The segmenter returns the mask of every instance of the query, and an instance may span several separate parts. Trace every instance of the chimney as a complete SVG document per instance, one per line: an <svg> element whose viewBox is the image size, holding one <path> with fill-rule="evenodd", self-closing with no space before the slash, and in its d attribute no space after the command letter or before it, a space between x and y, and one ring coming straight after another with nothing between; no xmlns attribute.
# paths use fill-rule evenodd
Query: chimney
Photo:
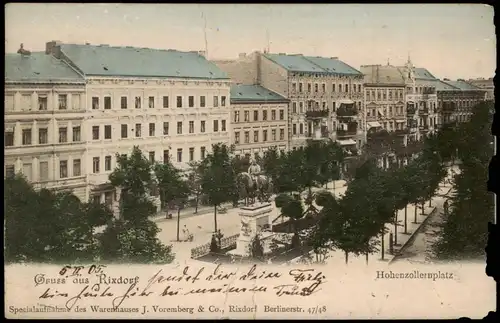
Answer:
<svg viewBox="0 0 500 323"><path fill-rule="evenodd" d="M239 53L239 58L242 59L246 57L246 53Z"/></svg>
<svg viewBox="0 0 500 323"><path fill-rule="evenodd" d="M206 58L206 52L207 51L201 50L197 52L200 56L202 56Z"/></svg>
<svg viewBox="0 0 500 323"><path fill-rule="evenodd" d="M46 43L46 48L45 53L49 55L52 55L57 58L60 58L60 47L61 42L56 40L51 41Z"/></svg>

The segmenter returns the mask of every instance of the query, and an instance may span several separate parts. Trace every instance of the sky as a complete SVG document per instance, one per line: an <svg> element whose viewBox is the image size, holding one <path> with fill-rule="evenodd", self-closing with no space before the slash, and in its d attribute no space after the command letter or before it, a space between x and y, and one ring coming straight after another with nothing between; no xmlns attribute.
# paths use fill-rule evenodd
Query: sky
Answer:
<svg viewBox="0 0 500 323"><path fill-rule="evenodd" d="M496 67L496 40L493 20L494 12L493 7L482 4L80 4L36 4L8 3L5 8L6 52L16 52L22 42L25 49L33 51L44 51L46 42L54 40L70 43L108 44L112 46L130 46L187 51L194 50L207 50L209 59L235 59L239 53L249 53L269 47L270 52L330 57L337 57L358 70L361 65L378 64L404 65L409 56L416 67L425 67L438 78L465 79L481 77L488 78L494 76Z"/></svg>

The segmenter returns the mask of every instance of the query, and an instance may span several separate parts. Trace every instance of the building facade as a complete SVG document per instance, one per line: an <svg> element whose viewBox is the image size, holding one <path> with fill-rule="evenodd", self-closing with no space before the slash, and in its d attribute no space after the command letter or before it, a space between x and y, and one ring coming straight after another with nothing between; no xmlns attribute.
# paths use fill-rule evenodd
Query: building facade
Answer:
<svg viewBox="0 0 500 323"><path fill-rule="evenodd" d="M288 121L288 100L278 94L267 89L259 85L233 85L231 88L231 126L232 130L231 135L231 143L235 145L235 155L242 155L253 156L257 155L262 156L269 148L274 147L281 151L287 151L288 137L287 127Z"/></svg>
<svg viewBox="0 0 500 323"><path fill-rule="evenodd" d="M159 50L142 48L63 44L54 41L47 43L46 52L63 61L83 75L86 82L84 103L83 107L85 118L83 125L85 135L86 153L83 162L91 197L102 202L109 202L114 198L113 191L107 184L109 174L116 168L116 154L130 154L134 146L138 146L150 161L165 161L169 158L176 167L187 171L189 162L204 158L211 150L212 144L219 143L230 144L230 103L229 99L230 81L223 72L197 52L181 52L173 50Z"/></svg>
<svg viewBox="0 0 500 323"><path fill-rule="evenodd" d="M85 116L85 81L80 74L63 62L43 52L35 52L27 54L5 54L5 126L4 137L5 157L4 176L20 172L37 188L59 189L72 190L79 198L85 198L87 191L85 158L86 160L85 145L86 136L84 120Z"/></svg>
<svg viewBox="0 0 500 323"><path fill-rule="evenodd" d="M448 79L444 79L443 81L439 81L437 85L438 107L439 110L441 123L446 124L446 123L463 122L470 120L474 106L485 100L486 90L477 87L463 80L451 81Z"/></svg>
<svg viewBox="0 0 500 323"><path fill-rule="evenodd" d="M294 55L262 53L256 52L248 56L241 54L239 59L232 61L223 61L216 62L220 68L227 72L232 79L239 83L246 84L258 84L279 94L290 101L288 109L288 148L303 146L307 139L317 139L330 138L348 147L360 147L364 138L364 130L360 118L363 108L362 73L336 58L314 57L298 54ZM255 65L256 71L250 72L246 70ZM249 62L255 59L255 64Z"/></svg>
<svg viewBox="0 0 500 323"><path fill-rule="evenodd" d="M485 78L480 78L476 79L470 79L466 82L474 86L484 90L486 91L485 96L485 100L488 101L494 101L495 98L494 93L495 85L494 87L494 82L493 78L483 79Z"/></svg>

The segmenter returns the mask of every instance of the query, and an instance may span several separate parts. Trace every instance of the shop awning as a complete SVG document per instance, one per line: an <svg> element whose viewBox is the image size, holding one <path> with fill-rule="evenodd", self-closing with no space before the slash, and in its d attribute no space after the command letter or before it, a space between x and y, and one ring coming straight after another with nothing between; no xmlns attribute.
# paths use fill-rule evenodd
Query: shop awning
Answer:
<svg viewBox="0 0 500 323"><path fill-rule="evenodd" d="M379 122L375 121L373 122L367 122L367 124L368 128L372 128L381 127L381 124Z"/></svg>
<svg viewBox="0 0 500 323"><path fill-rule="evenodd" d="M351 139L346 139L348 140L337 140L337 141L341 146L350 145L355 145L356 143L357 142Z"/></svg>

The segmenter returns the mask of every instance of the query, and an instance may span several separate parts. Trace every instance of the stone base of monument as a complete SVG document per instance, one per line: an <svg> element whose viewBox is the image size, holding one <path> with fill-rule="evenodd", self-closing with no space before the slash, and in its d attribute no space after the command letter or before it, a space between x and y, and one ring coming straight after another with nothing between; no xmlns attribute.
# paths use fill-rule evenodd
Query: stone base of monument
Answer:
<svg viewBox="0 0 500 323"><path fill-rule="evenodd" d="M270 214L273 210L271 203L257 203L250 206L241 207L239 213L241 224L240 234L237 241L237 245L236 249L229 251L227 254L237 256L246 257L250 256L250 245L257 234L259 234L264 248L264 253L270 253L270 244L271 238L274 234L272 231L272 222L270 218Z"/></svg>

